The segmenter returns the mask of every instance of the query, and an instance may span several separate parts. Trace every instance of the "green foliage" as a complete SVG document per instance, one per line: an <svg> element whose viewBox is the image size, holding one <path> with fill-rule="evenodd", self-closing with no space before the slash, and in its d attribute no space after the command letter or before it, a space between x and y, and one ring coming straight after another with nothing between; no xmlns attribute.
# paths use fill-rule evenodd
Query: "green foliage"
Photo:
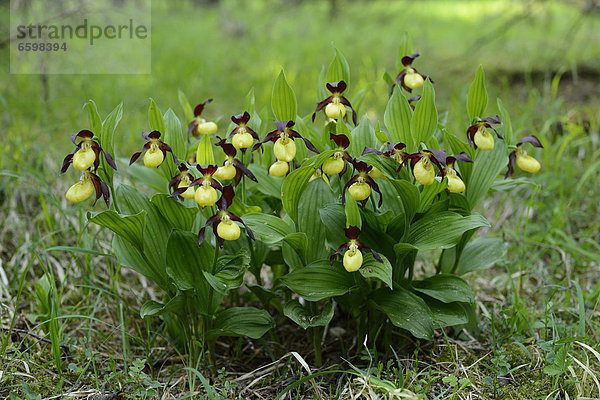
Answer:
<svg viewBox="0 0 600 400"><path fill-rule="evenodd" d="M505 257L505 244L499 239L480 237L469 243L478 229L491 224L473 209L493 187L507 160L508 145L498 138L493 151L473 150L439 123L433 83L426 79L413 112L400 86L389 99L383 118L389 135L382 134L365 115L351 131L340 112L339 119L329 121L322 131L312 126L309 118L297 118L297 99L282 69L272 89L271 108L276 121L298 121L294 128L307 142L280 125L261 152L255 152L253 158L237 152L226 157L209 134L190 144L200 168L186 163L187 141L178 116L170 109L163 115L152 98L148 114L151 129L159 130L177 158L187 169L178 170L175 160L168 154L149 186L157 189L149 195L129 185L119 185L114 193L118 210L87 214L89 221L114 231L113 250L120 263L152 279L164 292L162 301L148 300L140 310L143 317L175 318L184 329L190 356L199 337L210 358L214 356L214 341L220 336L245 336L258 339L275 326L268 309L269 304L303 328L311 331L317 363L320 359L320 331L333 319L335 305L358 321L359 344L368 333L370 345L389 340L389 329L400 328L416 337L431 340L437 328L474 324L471 305L476 298L468 282L457 275L486 268ZM430 153L421 153L425 148L470 154L475 163L458 162L467 190L463 193L452 193L441 165L431 163L432 173L440 175L429 184L419 184L415 163ZM234 197L217 194L196 208L193 200L167 194L164 189L171 180L170 193L187 173L195 183L186 189L197 192L216 189ZM468 95L467 106L471 119L482 116L487 102L481 67ZM338 49L320 84L349 79L349 64ZM274 130L267 114L257 114L253 89L244 100L250 115L249 124L264 134ZM250 299L262 303L263 309L251 307L236 295L247 271L254 275ZM269 176L272 156L284 158L290 170L285 177ZM263 287L261 269L265 263L275 272L275 289ZM224 188L231 178L221 175L225 167L243 164L234 186ZM417 275L414 264L431 259L432 254L440 256L438 264ZM342 134L349 138L344 155L329 133ZM378 324L382 317L390 321L381 325L383 339L365 329L370 324ZM178 95L186 119L190 119L190 106L183 92ZM325 163L343 166L329 177L323 170ZM98 124L92 104L88 104L92 124ZM388 148L388 141L394 145L404 143L408 147ZM321 151L315 156L311 141ZM229 225L235 232L220 231Z"/></svg>

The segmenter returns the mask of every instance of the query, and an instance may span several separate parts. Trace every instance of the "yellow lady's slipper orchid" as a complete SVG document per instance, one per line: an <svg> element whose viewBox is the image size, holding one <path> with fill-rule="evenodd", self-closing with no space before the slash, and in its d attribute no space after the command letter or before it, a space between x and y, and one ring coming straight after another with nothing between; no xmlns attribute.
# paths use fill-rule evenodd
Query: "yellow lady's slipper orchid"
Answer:
<svg viewBox="0 0 600 400"><path fill-rule="evenodd" d="M108 186L103 182L100 179L97 175L88 170L81 175L79 182L71 186L66 192L65 197L69 202L77 203L88 199L96 191L96 198L93 204L102 196L108 208L110 205L110 192Z"/></svg>
<svg viewBox="0 0 600 400"><path fill-rule="evenodd" d="M435 171L429 157L423 157L414 165L413 170L413 174L417 182L423 185L430 185L434 183L435 177Z"/></svg>
<svg viewBox="0 0 600 400"><path fill-rule="evenodd" d="M328 118L330 118L336 120L339 118L341 112L342 118L345 117L346 113L346 109L344 105L340 103L338 98L334 98L332 103L329 103L325 108L325 112Z"/></svg>
<svg viewBox="0 0 600 400"><path fill-rule="evenodd" d="M338 120L341 112L342 118L346 116L346 106L352 110L352 119L355 126L357 123L357 115L350 102L347 98L341 94L346 90L347 86L344 81L326 83L327 88L332 94L332 95L318 103L316 108L312 116L312 121L314 122L316 115L316 113L325 108L325 113L327 117L334 120Z"/></svg>
<svg viewBox="0 0 600 400"><path fill-rule="evenodd" d="M145 153L143 158L144 164L147 168L154 168L159 166L164 160L164 156L163 152L159 149L158 144L153 142L150 148Z"/></svg>
<svg viewBox="0 0 600 400"><path fill-rule="evenodd" d="M288 137L280 138L275 142L273 149L274 154L278 161L290 162L294 159L296 152L296 146L294 140Z"/></svg>
<svg viewBox="0 0 600 400"><path fill-rule="evenodd" d="M499 139L504 139L499 134L492 126L492 124L500 124L501 122L498 116L494 117L489 117L484 119L478 120L475 124L470 126L467 130L467 137L469 145L473 144L476 149L479 148L486 151L493 150L495 144L493 136L489 131L489 128L493 130Z"/></svg>
<svg viewBox="0 0 600 400"><path fill-rule="evenodd" d="M407 87L414 90L415 89L422 87L424 83L424 79L422 75L418 73L412 68L408 68L404 77L403 83Z"/></svg>
<svg viewBox="0 0 600 400"><path fill-rule="evenodd" d="M216 203L218 196L216 190L222 191L222 185L213 177L218 169L217 165L196 165L196 169L200 172L201 176L196 179L190 174L187 167L182 163L178 165L180 173L173 178L169 184L169 190L174 190L169 197L175 197L180 199L185 198L194 198L198 205L202 207L212 206Z"/></svg>
<svg viewBox="0 0 600 400"><path fill-rule="evenodd" d="M323 163L322 169L325 174L331 175L335 175L341 173L344 169L346 165L343 156L343 152L336 152Z"/></svg>
<svg viewBox="0 0 600 400"><path fill-rule="evenodd" d="M237 240L240 236L241 231L238 225L230 220L230 218L226 213L222 218L220 222L217 227L217 235L222 239L231 241L233 240Z"/></svg>
<svg viewBox="0 0 600 400"><path fill-rule="evenodd" d="M330 185L330 182L326 174L322 173L323 172L319 169L316 169L312 176L310 177L309 182L311 182L314 180L321 178L329 185Z"/></svg>
<svg viewBox="0 0 600 400"><path fill-rule="evenodd" d="M180 196L186 199L195 199L195 188L189 186L191 182L188 179L187 182L183 180L179 183L178 188L186 188L186 189Z"/></svg>
<svg viewBox="0 0 600 400"><path fill-rule="evenodd" d="M68 201L75 203L83 201L89 198L95 190L94 184L93 183L88 172L84 172L78 182L70 187L66 193L65 196Z"/></svg>
<svg viewBox="0 0 600 400"><path fill-rule="evenodd" d="M353 198L361 203L363 207L371 194L372 189L379 194L379 206L382 206L382 196L378 186L375 182L369 175L369 173L373 167L362 161L357 161L352 158L351 162L358 173L348 180L343 189L342 196L342 204L345 204L345 193L347 189Z"/></svg>
<svg viewBox="0 0 600 400"><path fill-rule="evenodd" d="M287 174L289 170L289 166L287 162L282 161L278 161L276 162L270 166L269 171L269 175L276 177L280 177L285 175Z"/></svg>
<svg viewBox="0 0 600 400"><path fill-rule="evenodd" d="M205 120L201 115L206 105L212 102L212 99L209 99L203 103L197 105L194 109L194 118L190 124L188 128L188 143L189 141L189 135L192 134L196 137L198 137L202 134L213 134L217 132L218 127L214 122Z"/></svg>
<svg viewBox="0 0 600 400"><path fill-rule="evenodd" d="M228 165L227 160L225 165L218 168L214 175L215 178L219 180L229 180L233 179L236 175L237 171L235 167L235 166L230 163Z"/></svg>
<svg viewBox="0 0 600 400"><path fill-rule="evenodd" d="M200 134L206 134L210 135L216 133L218 129L217 124L211 121L205 121L204 119L200 119L198 124L196 128L196 131Z"/></svg>
<svg viewBox="0 0 600 400"><path fill-rule="evenodd" d="M232 131L229 136L232 140L232 145L237 149L242 150L244 153L246 149L251 147L255 139L259 142L259 138L255 131L250 128L247 124L250 119L250 115L247 111L243 113L231 117L232 122L234 122L237 126Z"/></svg>
<svg viewBox="0 0 600 400"><path fill-rule="evenodd" d="M362 265L363 261L363 257L361 252L358 248L356 242L351 242L349 249L345 253L343 259L343 265L345 269L349 272L354 272L358 270Z"/></svg>
<svg viewBox="0 0 600 400"><path fill-rule="evenodd" d="M218 196L216 191L213 187L208 184L204 184L196 189L195 196L195 200L198 205L202 207L211 206L217 202Z"/></svg>
<svg viewBox="0 0 600 400"><path fill-rule="evenodd" d="M161 133L155 130L155 131L142 133L142 137L147 140L141 151L134 153L131 158L129 165L133 164L144 152L143 162L147 168L154 168L161 165L165 158L166 152L170 152L176 165L181 165L173 153L171 148L165 143L160 140Z"/></svg>
<svg viewBox="0 0 600 400"><path fill-rule="evenodd" d="M361 250L369 250L377 261L382 262L383 261L379 254L358 241L358 238L360 234L360 229L356 226L350 226L344 229L345 235L349 240L338 248L334 254L330 256L330 265L333 265L336 255L345 252L343 258L343 267L349 272L355 272L363 265L363 256Z"/></svg>
<svg viewBox="0 0 600 400"><path fill-rule="evenodd" d="M466 188L464 183L461 178L457 175L456 171L451 167L447 167L445 173L446 178L447 176L448 184L448 191L455 193L460 193L464 192Z"/></svg>
<svg viewBox="0 0 600 400"><path fill-rule="evenodd" d="M428 149L421 152L408 155L406 155L406 160L410 159L412 171L416 181L423 185L431 185L435 180L435 174L434 163L440 171L443 171L443 166L446 161L446 153L447 152L433 149Z"/></svg>
<svg viewBox="0 0 600 400"><path fill-rule="evenodd" d="M252 146L254 140L252 136L249 132L239 132L235 134L234 134L232 138L232 145L237 149L246 149Z"/></svg>
<svg viewBox="0 0 600 400"><path fill-rule="evenodd" d="M412 92L412 90L422 87L427 76L420 73L414 68L413 69L412 64L417 57L419 57L420 53L416 52L409 55L403 57L401 61L404 67L397 76L395 80L394 85L400 83L403 88L409 92ZM392 86L393 91L394 86Z"/></svg>
<svg viewBox="0 0 600 400"><path fill-rule="evenodd" d="M526 172L534 173L540 171L541 165L538 160L528 155L523 151L520 152L517 152L516 159L516 163L518 167L522 170Z"/></svg>
<svg viewBox="0 0 600 400"><path fill-rule="evenodd" d="M214 215L208 219L204 227L203 226L199 232L198 239L199 246L203 244L206 227L213 225L213 233L214 233L221 248L225 240L237 240L240 236L240 228L235 222L241 223L244 227L249 237L254 240L255 238L251 230L239 216L227 211L233 200L235 194L232 185L228 185L222 189L223 194L217 204L219 211Z"/></svg>
<svg viewBox="0 0 600 400"><path fill-rule="evenodd" d="M493 136L487 130L485 127L480 127L477 131L474 136L473 141L477 147L482 150L493 150L495 144Z"/></svg>
<svg viewBox="0 0 600 400"><path fill-rule="evenodd" d="M96 155L89 142L91 141L83 141L80 149L76 151L73 157L72 162L75 169L84 171L89 169L94 163L96 159Z"/></svg>
<svg viewBox="0 0 600 400"><path fill-rule="evenodd" d="M517 143L516 150L512 151L509 155L508 170L504 178L506 178L514 173L513 165L516 163L520 169L526 172L534 173L540 171L541 165L538 160L528 154L521 146L525 143L531 143L534 147L543 148L542 144L536 136L531 135L523 138Z"/></svg>
<svg viewBox="0 0 600 400"><path fill-rule="evenodd" d="M99 153L103 153L106 161L115 171L117 168L112 157L107 151L103 150L99 143L93 139L95 134L88 130L82 130L71 136L72 143L76 145L75 151L69 154L64 158L60 173L66 172L71 163L75 169L84 171L93 169L95 172L100 164ZM83 139L77 144L77 139Z"/></svg>
<svg viewBox="0 0 600 400"><path fill-rule="evenodd" d="M321 168L324 173L329 175L333 175L337 174L342 175L346 172L347 168L346 161L351 162L352 158L346 150L350 145L350 139L346 135L342 134L337 135L333 133L330 133L330 138L337 146L337 151L323 162Z"/></svg>
<svg viewBox="0 0 600 400"><path fill-rule="evenodd" d="M361 201L365 200L369 197L371 193L371 189L370 185L364 182L359 181L353 184L347 189L353 198L357 201Z"/></svg>
<svg viewBox="0 0 600 400"><path fill-rule="evenodd" d="M262 148L263 144L270 141L275 142L273 149L274 154L278 161L291 162L295 156L296 152L296 144L294 143L294 139L302 139L308 149L318 154L319 152L309 140L303 137L297 132L291 128L296 124L292 121L274 121L277 129L267 134L264 139L253 146L252 151Z"/></svg>

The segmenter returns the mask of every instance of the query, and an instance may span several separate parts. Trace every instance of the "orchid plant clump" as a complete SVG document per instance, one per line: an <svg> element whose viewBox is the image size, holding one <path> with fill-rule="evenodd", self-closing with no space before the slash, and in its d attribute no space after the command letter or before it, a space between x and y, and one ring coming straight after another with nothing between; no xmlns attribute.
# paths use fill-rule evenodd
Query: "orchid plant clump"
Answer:
<svg viewBox="0 0 600 400"><path fill-rule="evenodd" d="M439 121L432 81L412 66L419 52L400 57L401 69L395 80L387 79L392 89L381 125L359 115L365 92L351 86L348 63L338 51L318 85L325 97L310 114L298 115L295 93L281 71L273 90L270 110L257 111L252 90L246 98L244 110L236 110L228 125L222 118L211 122L201 117L211 99L192 109L184 93L179 95L188 134L171 108L163 114L152 99L149 111L149 127L142 150L130 157L130 168L118 168L136 187L124 183L114 186L112 171L118 167L109 151L122 110L121 105L102 122L92 101L87 106L93 131L103 133L97 138L87 129L71 137L77 149L65 158L61 173L71 165L83 172L81 180L66 192L67 201L82 202L96 192L96 199L104 195L108 211L88 212L88 220L114 232L112 248L121 264L147 277L164 291L161 301L148 300L141 308L142 317L161 316L173 342L194 357L206 354L214 360L214 343L219 336L247 336L257 339L276 326L273 313L282 314L312 333L316 361L320 362L322 334L336 312L355 321L359 342L390 344L392 330L423 339L433 339L436 328L472 326L474 294L463 275L488 267L505 255L503 239L475 236L477 228L491 226L483 216L473 211L506 168L506 178L515 173L514 165L526 173L538 172L542 165L524 150L526 144L541 148L541 140L530 134L511 146L513 133L507 111L498 100L499 116L489 117L483 70L479 69L469 91L464 132L455 135ZM262 308L250 307L248 303L262 303ZM414 267L418 261L424 266L418 272ZM134 162L143 155L143 166ZM125 164L127 159L113 158Z"/></svg>

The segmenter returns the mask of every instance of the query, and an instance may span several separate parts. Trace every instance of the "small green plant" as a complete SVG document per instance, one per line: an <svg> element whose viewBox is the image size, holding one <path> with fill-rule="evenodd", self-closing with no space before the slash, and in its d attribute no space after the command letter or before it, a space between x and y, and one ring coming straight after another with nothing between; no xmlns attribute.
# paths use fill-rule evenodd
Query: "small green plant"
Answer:
<svg viewBox="0 0 600 400"><path fill-rule="evenodd" d="M523 171L536 172L540 165L521 148L525 142L541 148L541 141L530 135L512 146L512 132L508 112L498 103L501 116L489 117L483 71L480 67L468 93L465 143L439 122L433 82L411 66L419 53L401 57L402 69L395 80L388 79L391 93L384 115L385 131L360 114L364 90L350 96L352 85L348 63L338 50L318 86L323 99L312 113L300 117L294 92L282 70L274 84L270 109L256 109L253 91L246 98L243 112L232 116L229 124L220 118L210 122L199 116L207 112L208 100L192 109L184 93L178 94L188 126L187 135L173 109L163 114L152 99L148 110L149 127L142 150L130 157L128 169L123 167L129 157L113 162L115 130L123 112L121 104L102 122L93 101L86 104L91 128L72 136L77 149L64 160L63 173L71 164L84 175L67 193L67 199L78 203L93 195L103 197L109 210L88 213L88 221L114 231L113 250L121 264L143 274L163 290L163 301L148 300L141 308L142 317L161 317L174 344L188 352L190 367L195 369L204 355L214 362L216 339L220 336L244 336L259 338L275 326L269 306L312 333L316 362L320 364L323 329L332 319L335 311L345 313L355 325L359 343L386 349L392 344L392 331L398 328L418 338L432 340L436 329L472 323L474 292L461 275L490 266L503 255L504 243L501 239L474 237L478 228L491 226L483 216L472 211L487 194L504 168L512 175L514 163ZM243 304L237 290L244 284L251 291L250 301L262 303L264 310ZM114 185L114 170L125 171L120 184ZM421 91L420 96L407 98L413 90ZM133 164L143 154L144 166ZM468 382L453 385L456 392Z"/></svg>

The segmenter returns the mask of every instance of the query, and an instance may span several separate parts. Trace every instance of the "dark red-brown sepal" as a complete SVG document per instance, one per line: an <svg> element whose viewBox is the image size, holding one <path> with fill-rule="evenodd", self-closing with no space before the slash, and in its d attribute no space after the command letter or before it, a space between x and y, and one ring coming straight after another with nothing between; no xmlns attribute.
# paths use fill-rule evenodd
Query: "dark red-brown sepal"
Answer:
<svg viewBox="0 0 600 400"><path fill-rule="evenodd" d="M289 135L289 137L294 138L302 139L306 145L307 149L317 154L320 154L320 151L306 138L302 136L296 131L290 128L296 124L292 121L288 121L286 125L286 129Z"/></svg>
<svg viewBox="0 0 600 400"><path fill-rule="evenodd" d="M91 180L95 188L96 196L94 203L91 205L95 205L97 201L102 196L106 204L107 208L110 208L110 191L108 187L95 173L89 172Z"/></svg>

